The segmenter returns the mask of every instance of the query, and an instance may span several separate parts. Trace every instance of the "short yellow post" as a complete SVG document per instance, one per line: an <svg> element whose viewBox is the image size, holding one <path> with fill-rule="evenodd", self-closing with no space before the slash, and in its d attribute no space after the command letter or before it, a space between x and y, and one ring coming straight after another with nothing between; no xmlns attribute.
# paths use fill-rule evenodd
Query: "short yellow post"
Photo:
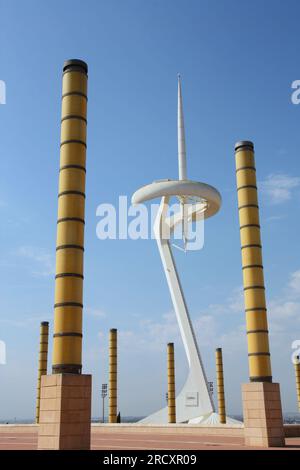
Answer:
<svg viewBox="0 0 300 470"><path fill-rule="evenodd" d="M49 322L41 322L40 327L40 340L39 353L38 376L37 388L36 409L36 423L39 423L40 407L41 378L42 376L47 374L48 349Z"/></svg>
<svg viewBox="0 0 300 470"><path fill-rule="evenodd" d="M168 421L171 425L171 423L176 423L176 408L175 385L175 370L174 347L174 343L168 343L167 348L167 358L168 380Z"/></svg>
<svg viewBox="0 0 300 470"><path fill-rule="evenodd" d="M109 423L117 423L117 329L111 329L109 336L109 418Z"/></svg>
<svg viewBox="0 0 300 470"><path fill-rule="evenodd" d="M217 347L216 352L216 363L217 385L217 389L218 407L219 419L221 424L226 424L226 409L225 404L224 381L223 364L222 353L222 349Z"/></svg>
<svg viewBox="0 0 300 470"><path fill-rule="evenodd" d="M296 382L296 388L297 394L298 408L300 412L300 356L296 356L295 360L294 361L295 372Z"/></svg>

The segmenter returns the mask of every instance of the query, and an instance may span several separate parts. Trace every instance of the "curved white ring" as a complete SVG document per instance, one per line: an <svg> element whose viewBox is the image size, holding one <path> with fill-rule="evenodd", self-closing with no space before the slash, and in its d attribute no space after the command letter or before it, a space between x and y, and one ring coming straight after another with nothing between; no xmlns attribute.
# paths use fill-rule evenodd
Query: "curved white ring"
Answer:
<svg viewBox="0 0 300 470"><path fill-rule="evenodd" d="M187 180L160 180L142 187L135 192L132 197L132 204L137 204L160 197L183 196L189 197L193 196L201 198L207 202L207 208L205 209L204 218L210 217L217 213L221 205L222 200L220 193L213 187L204 183Z"/></svg>

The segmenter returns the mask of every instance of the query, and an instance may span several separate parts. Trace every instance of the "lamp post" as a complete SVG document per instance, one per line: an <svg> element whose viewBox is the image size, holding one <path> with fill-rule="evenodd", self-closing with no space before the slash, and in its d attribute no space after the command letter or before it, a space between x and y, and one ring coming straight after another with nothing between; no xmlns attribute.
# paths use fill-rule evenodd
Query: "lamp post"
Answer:
<svg viewBox="0 0 300 470"><path fill-rule="evenodd" d="M102 416L103 424L105 421L105 416L104 407L105 399L107 395L107 386L108 388L107 384L102 384L101 394L102 398Z"/></svg>

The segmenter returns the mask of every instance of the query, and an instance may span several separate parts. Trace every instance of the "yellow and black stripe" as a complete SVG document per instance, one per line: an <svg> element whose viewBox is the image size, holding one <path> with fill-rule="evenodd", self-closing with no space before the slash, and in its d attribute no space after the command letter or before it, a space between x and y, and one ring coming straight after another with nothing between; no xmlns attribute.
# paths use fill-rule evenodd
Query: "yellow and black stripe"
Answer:
<svg viewBox="0 0 300 470"><path fill-rule="evenodd" d="M226 414L225 399L224 384L223 361L222 354L222 350L221 348L217 348L215 353L216 365L217 387L218 410L220 423L222 424L226 424Z"/></svg>
<svg viewBox="0 0 300 470"><path fill-rule="evenodd" d="M174 347L174 343L168 343L167 348L167 360L168 382L168 422L171 424L176 422L176 407L175 384L175 368Z"/></svg>
<svg viewBox="0 0 300 470"><path fill-rule="evenodd" d="M39 423L40 411L40 401L41 383L41 379L42 375L47 375L48 350L49 322L41 322L40 327L40 341L39 352L38 375L37 389L36 410L36 423Z"/></svg>
<svg viewBox="0 0 300 470"><path fill-rule="evenodd" d="M235 148L236 170L237 188L240 230L242 261L244 292L247 332L250 381L255 382L272 382L271 363L270 359L266 305L262 255L262 249L260 231L259 210L257 192L256 172L254 154L254 147L252 142L246 141L241 141L236 144Z"/></svg>
<svg viewBox="0 0 300 470"><path fill-rule="evenodd" d="M84 236L85 214L86 143L87 113L87 64L79 60L69 60L64 63L63 74L62 97L61 132L58 208L56 255L55 297L55 309L53 355L53 373L71 373L80 374L82 369L82 319Z"/></svg>
<svg viewBox="0 0 300 470"><path fill-rule="evenodd" d="M111 329L109 335L109 423L117 423L117 329Z"/></svg>

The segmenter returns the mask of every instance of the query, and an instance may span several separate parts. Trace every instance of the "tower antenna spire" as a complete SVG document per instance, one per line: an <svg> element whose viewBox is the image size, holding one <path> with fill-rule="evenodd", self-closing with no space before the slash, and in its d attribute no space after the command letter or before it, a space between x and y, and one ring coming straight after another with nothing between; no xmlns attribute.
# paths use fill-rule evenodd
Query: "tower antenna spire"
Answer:
<svg viewBox="0 0 300 470"><path fill-rule="evenodd" d="M182 99L181 82L181 78L179 73L178 76L178 110L177 117L178 139L178 153L179 175L179 180L187 180L186 167L186 153L185 136L184 121L183 108Z"/></svg>

